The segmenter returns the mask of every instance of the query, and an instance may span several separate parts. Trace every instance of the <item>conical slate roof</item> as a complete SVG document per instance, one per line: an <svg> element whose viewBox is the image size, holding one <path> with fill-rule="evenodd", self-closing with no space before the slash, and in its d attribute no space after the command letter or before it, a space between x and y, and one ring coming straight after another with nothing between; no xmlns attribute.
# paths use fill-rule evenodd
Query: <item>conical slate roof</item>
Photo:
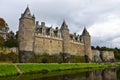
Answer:
<svg viewBox="0 0 120 80"><path fill-rule="evenodd" d="M82 33L82 35L86 35L84 36L89 35L89 33L85 27Z"/></svg>
<svg viewBox="0 0 120 80"><path fill-rule="evenodd" d="M64 20L61 26L61 29L68 29L68 26L66 24L65 20Z"/></svg>
<svg viewBox="0 0 120 80"><path fill-rule="evenodd" d="M27 5L27 7L22 15L22 18L32 18L32 17L29 7Z"/></svg>

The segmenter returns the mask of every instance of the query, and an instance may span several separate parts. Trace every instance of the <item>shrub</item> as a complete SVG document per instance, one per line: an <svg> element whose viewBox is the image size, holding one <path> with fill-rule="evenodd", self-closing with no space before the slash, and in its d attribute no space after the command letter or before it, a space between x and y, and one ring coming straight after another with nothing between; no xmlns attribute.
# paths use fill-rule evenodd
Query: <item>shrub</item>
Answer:
<svg viewBox="0 0 120 80"><path fill-rule="evenodd" d="M78 63L85 62L85 57L83 56L72 55L64 53L56 54L57 55L53 54L55 55L50 55L47 53L38 53L42 55L35 55L36 61L36 62L41 63L68 63L69 62L74 63Z"/></svg>
<svg viewBox="0 0 120 80"><path fill-rule="evenodd" d="M18 54L13 52L11 52L7 54L1 53L0 54L0 61L5 62L18 62Z"/></svg>

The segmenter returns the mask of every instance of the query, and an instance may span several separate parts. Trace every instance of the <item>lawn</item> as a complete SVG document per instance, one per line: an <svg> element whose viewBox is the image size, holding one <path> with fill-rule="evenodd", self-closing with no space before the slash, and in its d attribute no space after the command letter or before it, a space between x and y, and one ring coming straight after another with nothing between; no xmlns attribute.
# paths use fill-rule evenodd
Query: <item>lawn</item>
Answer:
<svg viewBox="0 0 120 80"><path fill-rule="evenodd" d="M91 68L95 69L106 68L112 66L110 67L115 66L117 65L111 64L103 64L89 63L64 63L60 64L56 63L50 63L52 64L48 63L43 64L41 63L1 63L0 66L0 76L4 76L17 75L22 73L19 73L18 68L23 74L30 73L39 73L37 72L42 73L40 72L44 73L42 72L46 73L51 72L61 71L74 70L91 69ZM16 67L17 65L17 69Z"/></svg>
<svg viewBox="0 0 120 80"><path fill-rule="evenodd" d="M1 64L0 65L0 76L4 76L15 75L19 74L17 70L13 64L7 63L3 63Z"/></svg>
<svg viewBox="0 0 120 80"><path fill-rule="evenodd" d="M114 66L110 64L102 64L88 63L67 63L59 64L55 63L49 64L40 64L36 63L32 64L34 63L30 63L28 64L17 64L20 69L20 71L21 69L23 73L27 73L34 72L32 73L37 72L39 72L45 70L49 72L54 71L70 70L77 69L94 68L100 68L104 67L105 69L105 67Z"/></svg>

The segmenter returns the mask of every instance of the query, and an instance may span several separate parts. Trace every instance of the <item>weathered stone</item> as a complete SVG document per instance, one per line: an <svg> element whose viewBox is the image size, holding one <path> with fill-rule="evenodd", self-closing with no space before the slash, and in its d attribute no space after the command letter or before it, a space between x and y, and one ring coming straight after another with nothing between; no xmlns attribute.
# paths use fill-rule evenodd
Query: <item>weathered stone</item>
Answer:
<svg viewBox="0 0 120 80"><path fill-rule="evenodd" d="M19 21L19 36L18 34L19 42L19 50L22 51L28 51L33 52L37 54L47 52L45 53L54 54L59 54L60 52L64 53L68 53L74 55L83 55L81 56L87 55L89 60L87 61L91 61L92 60L91 45L91 38L88 31L87 32L86 27L83 31L83 32L81 36L74 36L74 40L72 39L71 38L71 34L69 33L69 29L67 23L66 25L65 21L64 21L61 27L61 29L53 29L52 27L48 28L43 21L41 25L39 25L38 20L35 25L35 17L31 15L29 8L27 7L25 11L21 16L20 20ZM29 54L25 53L21 54L20 53L21 58L24 58L24 57L28 58L29 56ZM24 59L23 60L24 63Z"/></svg>
<svg viewBox="0 0 120 80"><path fill-rule="evenodd" d="M35 62L35 56L33 52L29 51L20 51L19 54L19 62L24 63Z"/></svg>
<svg viewBox="0 0 120 80"><path fill-rule="evenodd" d="M103 62L115 62L115 60L114 53L111 51L101 51L101 55L100 55Z"/></svg>
<svg viewBox="0 0 120 80"><path fill-rule="evenodd" d="M92 50L92 58L93 62L115 62L115 60L114 53L111 51L102 51L96 50Z"/></svg>
<svg viewBox="0 0 120 80"><path fill-rule="evenodd" d="M38 20L35 25L35 17L31 15L29 8L27 7L25 11L21 16L20 20L19 21L19 33L18 37L19 43L19 50L20 52L23 51L23 53L20 53L20 59L22 59L22 62L29 62L33 54L28 52L33 52L38 55L42 53L49 53L50 55L62 53L69 53L71 55L85 56L86 62L102 62L100 61L107 62L113 62L115 61L114 54L113 52L107 51L100 51L96 50L92 51L91 48L91 37L89 33L85 27L81 35L77 36L75 32L75 34L71 34L70 35L68 26L65 21L65 19L63 22L60 29L57 28L55 29L51 27L47 27L45 24L45 22L41 22L41 25L39 25ZM68 57L64 57L68 60L70 58ZM25 61L26 59L27 61ZM27 59L28 57L28 60Z"/></svg>
<svg viewBox="0 0 120 80"><path fill-rule="evenodd" d="M100 51L98 50L92 50L92 54L93 58L92 56L93 60L92 58L93 62L102 62L100 55Z"/></svg>

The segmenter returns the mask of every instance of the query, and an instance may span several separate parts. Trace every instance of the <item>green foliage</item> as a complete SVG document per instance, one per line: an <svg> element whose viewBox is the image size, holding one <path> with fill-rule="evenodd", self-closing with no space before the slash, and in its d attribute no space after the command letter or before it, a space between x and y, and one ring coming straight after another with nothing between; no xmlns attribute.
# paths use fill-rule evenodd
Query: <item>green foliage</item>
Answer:
<svg viewBox="0 0 120 80"><path fill-rule="evenodd" d="M0 47L3 47L4 43L4 41L3 37L0 36Z"/></svg>
<svg viewBox="0 0 120 80"><path fill-rule="evenodd" d="M8 48L14 47L18 47L18 33L17 31L15 36L13 32L14 31L10 31L7 35L7 40L4 40L3 37L0 36L0 47L10 47Z"/></svg>
<svg viewBox="0 0 120 80"><path fill-rule="evenodd" d="M84 56L80 56L72 55L72 63L85 63L85 57Z"/></svg>
<svg viewBox="0 0 120 80"><path fill-rule="evenodd" d="M36 62L41 63L57 63L59 60L58 61L59 57L58 55L50 55L46 53L41 53L41 55L35 55Z"/></svg>
<svg viewBox="0 0 120 80"><path fill-rule="evenodd" d="M16 39L10 39L6 41L5 40L4 46L7 47L11 48L12 47L18 47L18 40Z"/></svg>
<svg viewBox="0 0 120 80"><path fill-rule="evenodd" d="M85 62L85 57L84 56L72 55L64 53L62 53L54 55L50 55L47 53L38 53L42 55L35 55L36 62L41 63L81 63Z"/></svg>
<svg viewBox="0 0 120 80"><path fill-rule="evenodd" d="M18 57L17 53L12 52L7 54L1 53L0 54L0 62L18 62Z"/></svg>

